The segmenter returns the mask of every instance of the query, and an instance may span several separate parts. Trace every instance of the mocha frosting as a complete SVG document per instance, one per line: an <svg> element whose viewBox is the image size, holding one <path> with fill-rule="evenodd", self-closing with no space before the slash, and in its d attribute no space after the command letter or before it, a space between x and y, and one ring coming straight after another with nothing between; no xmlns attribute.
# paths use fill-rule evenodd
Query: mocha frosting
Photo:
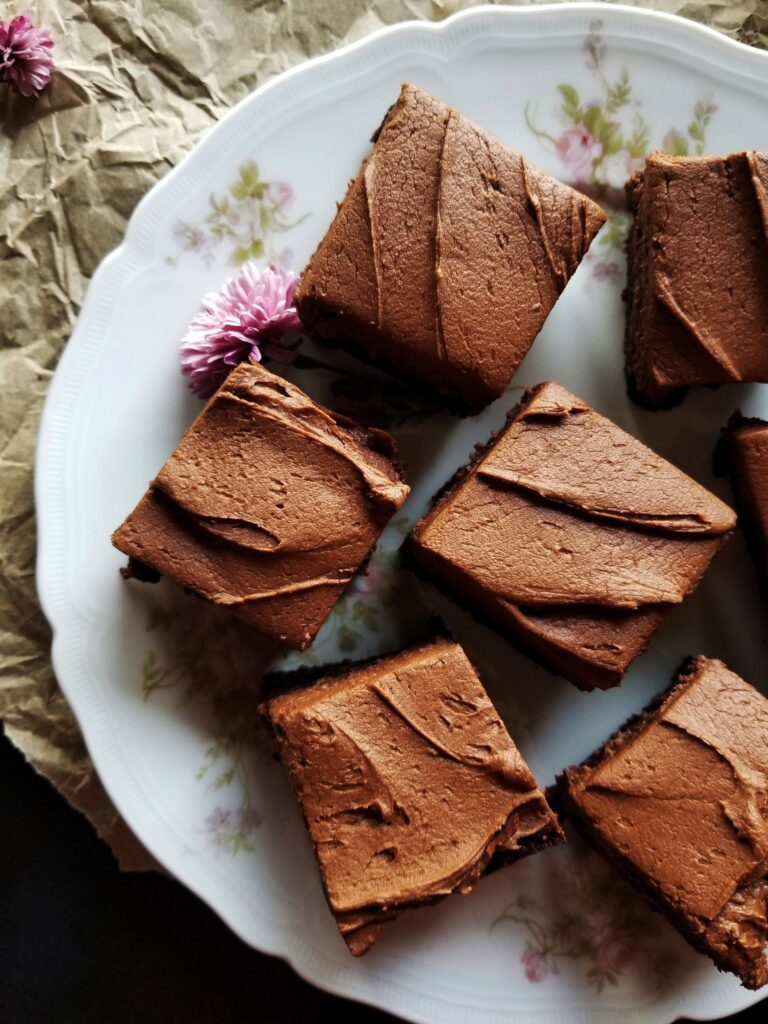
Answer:
<svg viewBox="0 0 768 1024"><path fill-rule="evenodd" d="M376 138L374 149L353 181L331 227L303 273L296 300L304 324L322 336L344 342L425 381L436 390L459 396L468 408L478 409L502 394L606 216L595 203L535 168L455 111L412 85L404 85Z"/></svg>
<svg viewBox="0 0 768 1024"><path fill-rule="evenodd" d="M291 775L316 851L327 897L343 936L355 956L368 951L381 923L409 908L432 902L454 892L468 893L491 862L515 858L542 846L563 841L561 830L541 791L498 716L461 647L449 640L440 640L361 667L354 666L311 687L277 697L268 704L267 714L278 740L281 758Z"/></svg>
<svg viewBox="0 0 768 1024"><path fill-rule="evenodd" d="M768 595L768 422L758 419L744 417L737 413L733 415L723 433L727 452L731 479L739 512L739 523L744 529L760 574L764 592Z"/></svg>
<svg viewBox="0 0 768 1024"><path fill-rule="evenodd" d="M695 658L664 697L616 735L583 766L569 769L563 777L567 805L583 831L669 916L696 947L709 954L722 969L735 971L751 989L768 983L768 915L768 700L718 661L701 657Z"/></svg>
<svg viewBox="0 0 768 1024"><path fill-rule="evenodd" d="M279 642L302 649L309 644L348 582L369 554L386 523L409 493L397 469L392 439L381 431L363 431L311 401L301 390L257 365L237 366L182 439L135 510L113 536L113 543L132 558L182 583L211 602L229 607Z"/></svg>
<svg viewBox="0 0 768 1024"><path fill-rule="evenodd" d="M616 685L631 660L642 651L665 614L692 590L736 521L731 510L716 497L557 384L549 382L529 390L498 436L414 530L407 549L417 566L495 624L538 659L586 689Z"/></svg>
<svg viewBox="0 0 768 1024"><path fill-rule="evenodd" d="M657 151L649 156L644 171L633 178L627 186L629 204L636 218L630 239L627 335L627 369L631 391L644 402L655 406L674 399L680 391L692 385L768 380L768 291L764 285L768 266L768 155L755 152L736 153L725 157L672 157Z"/></svg>

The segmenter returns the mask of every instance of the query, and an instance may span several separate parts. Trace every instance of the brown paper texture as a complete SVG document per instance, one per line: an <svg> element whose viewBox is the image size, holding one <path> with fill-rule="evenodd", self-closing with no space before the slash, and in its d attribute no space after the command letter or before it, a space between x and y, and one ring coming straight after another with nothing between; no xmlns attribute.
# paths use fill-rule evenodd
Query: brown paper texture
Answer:
<svg viewBox="0 0 768 1024"><path fill-rule="evenodd" d="M0 528L0 712L8 736L71 803L89 817L127 871L157 866L119 817L97 778L72 714L55 681L49 661L50 632L36 600L33 466L39 418L47 385L78 314L89 279L100 261L120 242L129 216L141 196L194 145L223 112L258 86L285 69L390 24L409 19L439 20L472 4L451 0L287 0L283 2L231 0L146 0L137 6L117 0L53 0L3 8L4 19L23 12L53 31L57 69L53 83L38 101L25 100L0 87ZM684 15L754 45L768 47L768 3L764 0L660 0L635 4Z"/></svg>

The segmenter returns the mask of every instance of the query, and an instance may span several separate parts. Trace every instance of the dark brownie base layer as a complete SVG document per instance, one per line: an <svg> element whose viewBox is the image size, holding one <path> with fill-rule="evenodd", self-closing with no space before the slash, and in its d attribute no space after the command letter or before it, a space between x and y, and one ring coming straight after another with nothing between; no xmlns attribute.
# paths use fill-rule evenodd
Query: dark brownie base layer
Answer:
<svg viewBox="0 0 768 1024"><path fill-rule="evenodd" d="M434 406L435 413L446 413L462 419L476 415L486 407L487 403L481 405L473 404L459 393L440 389L415 375L406 371L377 353L370 352L362 353L360 346L354 339L356 333L346 320L340 318L334 322L338 327L338 333L326 333L315 328L302 328L304 332L320 346L342 353L353 358L364 368L371 367L387 375L392 380L384 382L408 395L415 395L421 405ZM328 322L329 318L326 314L323 319Z"/></svg>

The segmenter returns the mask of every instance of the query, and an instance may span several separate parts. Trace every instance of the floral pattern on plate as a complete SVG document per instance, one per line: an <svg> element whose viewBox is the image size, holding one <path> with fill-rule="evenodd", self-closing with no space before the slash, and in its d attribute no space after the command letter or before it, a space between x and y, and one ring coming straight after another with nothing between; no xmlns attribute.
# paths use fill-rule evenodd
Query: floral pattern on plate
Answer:
<svg viewBox="0 0 768 1024"><path fill-rule="evenodd" d="M201 257L206 266L212 265L220 251L227 250L229 263L239 266L248 260L264 258L280 266L289 266L293 253L289 248L277 249L276 238L299 225L310 214L304 214L292 221L287 213L295 200L294 189L286 180L263 181L257 162L250 161L240 166L237 178L231 183L227 192L220 195L211 194L209 198L209 212L199 220L177 220L173 227L173 238L177 248L177 255L165 257L168 264L176 266L184 253L193 253Z"/></svg>
<svg viewBox="0 0 768 1024"><path fill-rule="evenodd" d="M554 152L568 179L576 186L594 195L608 206L608 220L586 260L597 278L617 276L622 268L614 258L621 251L632 220L624 208L623 188L627 180L644 166L645 159L652 148L659 148L675 156L700 155L705 152L706 132L718 105L710 98L695 101L690 122L683 128L672 125L652 147L652 138L659 138L644 115L642 102L634 97L630 73L626 67L611 73L608 49L600 34L603 22L595 20L583 46L586 67L590 73L592 93L587 100L571 83L557 84L560 100L555 113L560 128L545 129L538 125L536 105L529 102L525 108L525 119L529 128L542 144Z"/></svg>
<svg viewBox="0 0 768 1024"><path fill-rule="evenodd" d="M212 801L200 830L217 851L233 855L254 850L249 836L261 825L262 816L253 803L249 778L254 764L263 763L268 757L269 745L258 709L261 693L258 681L274 652L249 626L222 610L198 601L169 584L160 586L152 597L145 631L154 635L154 643L145 654L141 666L141 685L145 701L165 690L173 694L177 706L194 705L211 735L194 777L206 787Z"/></svg>
<svg viewBox="0 0 768 1024"><path fill-rule="evenodd" d="M357 574L334 607L328 622L330 633L340 651L351 656L361 646L366 634L379 633L382 627L382 614L404 600L403 578L399 570L399 556L397 547L381 545L376 548L365 570ZM408 520L398 519L392 524L397 533L397 545L410 528Z"/></svg>
<svg viewBox="0 0 768 1024"><path fill-rule="evenodd" d="M638 965L658 989L663 989L673 977L677 961L666 945L661 921L611 868L596 855L572 842L553 863L551 882L547 886L558 895L545 906L526 894L519 894L492 923L491 930L510 924L525 929L526 941L520 960L524 976L529 982L538 984L561 973L561 964L568 960L584 964L586 981L599 993L608 985L617 987L625 970L632 964Z"/></svg>
<svg viewBox="0 0 768 1024"><path fill-rule="evenodd" d="M370 640L379 638L394 609L416 629L429 617L414 591L412 579L401 572L400 545L413 524L406 516L399 516L391 523L374 550L366 567L357 573L337 602L313 646L305 652L287 653L280 661L280 668L288 670L302 666L314 666L334 661L341 657L361 657L361 649L366 650Z"/></svg>

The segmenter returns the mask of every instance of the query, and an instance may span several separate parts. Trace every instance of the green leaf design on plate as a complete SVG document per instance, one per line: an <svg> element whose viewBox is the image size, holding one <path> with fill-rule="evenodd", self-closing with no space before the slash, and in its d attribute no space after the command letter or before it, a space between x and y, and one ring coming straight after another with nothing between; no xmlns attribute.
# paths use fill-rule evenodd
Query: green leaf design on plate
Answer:
<svg viewBox="0 0 768 1024"><path fill-rule="evenodd" d="M612 214L620 214L623 204L623 186L634 172L641 169L648 154L654 145L676 156L704 153L706 144L706 131L717 108L711 100L699 99L694 106L692 119L683 132L673 125L663 133L653 129L642 115L642 101L635 96L629 70L625 67L616 68L600 35L601 22L595 21L584 43L585 63L592 80L589 92L570 83L559 83L554 87L560 99L555 108L552 125L545 128L539 124L536 107L530 102L524 106L526 124L543 146L554 152L570 180L580 187L586 186ZM629 218L617 216L600 234L602 250L611 249L621 252L630 222ZM609 266L618 270L618 264L595 263L594 254L587 254L586 262L605 269Z"/></svg>
<svg viewBox="0 0 768 1024"><path fill-rule="evenodd" d="M573 86L566 84L559 84L557 88L563 98L562 109L563 113L567 118L575 123L579 123L582 119L584 115L580 104L578 92Z"/></svg>
<svg viewBox="0 0 768 1024"><path fill-rule="evenodd" d="M153 644L141 661L141 685L145 700L154 699L162 692L182 705L194 705L202 714L215 737L205 746L193 777L210 793L226 797L226 806L215 806L204 823L203 832L218 851L232 855L254 849L250 837L260 824L260 817L253 804L251 777L254 760L267 760L270 754L258 708L261 697L257 681L274 652L251 628L226 612L158 584L146 622L147 633L153 637Z"/></svg>
<svg viewBox="0 0 768 1024"><path fill-rule="evenodd" d="M597 856L582 848L569 847L558 852L560 857L555 873L556 891L561 894L556 906L545 909L526 894L517 895L491 924L491 931L503 925L521 929L525 938L525 947L520 959L526 979L537 983L560 973L560 963L565 960L584 963L586 978L599 993L606 985L618 987L626 969L634 963L661 990L670 982L676 965L676 958L664 945L663 933L658 921L637 895Z"/></svg>
<svg viewBox="0 0 768 1024"><path fill-rule="evenodd" d="M202 220L179 220L172 231L180 253L196 253L208 266L214 261L221 246L230 243L228 261L238 267L250 259L269 258L271 262L286 263L286 255L276 250L276 238L299 225L309 214L291 220L287 215L287 210L294 200L293 188L285 181L263 179L257 162L249 161L239 167L237 177L223 194L212 193L208 199L209 210ZM170 265L179 265L179 255L167 258Z"/></svg>

